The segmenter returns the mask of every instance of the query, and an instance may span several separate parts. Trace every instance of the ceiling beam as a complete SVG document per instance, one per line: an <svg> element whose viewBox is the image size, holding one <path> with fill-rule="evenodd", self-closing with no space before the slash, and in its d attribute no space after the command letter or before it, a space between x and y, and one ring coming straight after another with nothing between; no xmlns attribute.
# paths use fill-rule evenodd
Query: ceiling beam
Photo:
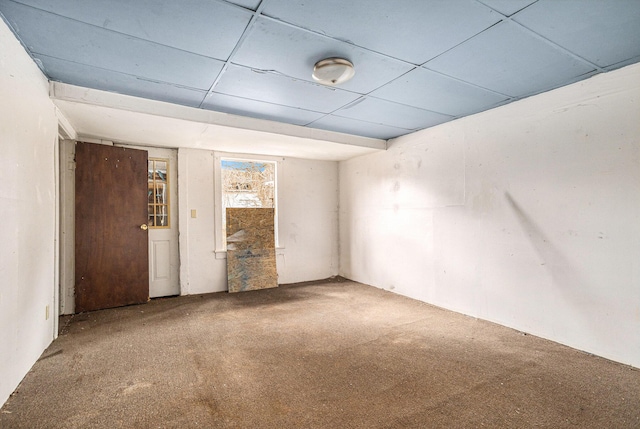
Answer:
<svg viewBox="0 0 640 429"><path fill-rule="evenodd" d="M215 125L246 130L250 130L301 138L363 147L381 150L386 150L386 140L365 137L306 127L224 113L178 105L87 88L56 82L50 82L50 97L54 100L68 101L85 104L178 119L211 125Z"/></svg>

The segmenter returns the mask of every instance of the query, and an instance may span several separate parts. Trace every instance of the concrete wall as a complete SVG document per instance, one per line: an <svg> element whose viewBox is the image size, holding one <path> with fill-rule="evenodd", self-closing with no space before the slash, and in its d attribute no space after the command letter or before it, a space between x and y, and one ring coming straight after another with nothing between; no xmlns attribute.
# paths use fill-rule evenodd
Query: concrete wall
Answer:
<svg viewBox="0 0 640 429"><path fill-rule="evenodd" d="M393 140L387 152L359 157L340 163L340 211L341 275L466 314L512 327L640 368L640 65L634 65L500 108Z"/></svg>
<svg viewBox="0 0 640 429"><path fill-rule="evenodd" d="M337 206L338 172L337 162L304 160L293 158L277 158L262 156L258 159L278 160L278 227L279 247L276 252L279 284L321 279L338 274L338 210ZM181 294L193 294L223 291L227 290L226 275L226 254L220 246L220 230L218 226L219 206L217 197L215 165L223 153L194 149L179 149L178 183L180 231ZM191 210L196 210L196 218L191 217ZM246 154L237 156L247 158Z"/></svg>
<svg viewBox="0 0 640 429"><path fill-rule="evenodd" d="M5 401L54 337L55 235L56 230L55 173L55 150L57 135L57 121L53 105L48 96L48 82L4 23L0 20L0 220L0 235L2 242L0 249L0 406ZM49 317L45 318L48 305Z"/></svg>

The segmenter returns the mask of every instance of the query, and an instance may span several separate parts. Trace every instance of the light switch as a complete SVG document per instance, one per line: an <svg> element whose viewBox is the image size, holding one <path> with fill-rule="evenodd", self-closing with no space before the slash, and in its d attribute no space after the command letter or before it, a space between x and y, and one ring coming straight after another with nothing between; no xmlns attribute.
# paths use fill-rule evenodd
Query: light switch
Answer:
<svg viewBox="0 0 640 429"><path fill-rule="evenodd" d="M195 209L191 209L191 218L195 218L197 217L197 213Z"/></svg>

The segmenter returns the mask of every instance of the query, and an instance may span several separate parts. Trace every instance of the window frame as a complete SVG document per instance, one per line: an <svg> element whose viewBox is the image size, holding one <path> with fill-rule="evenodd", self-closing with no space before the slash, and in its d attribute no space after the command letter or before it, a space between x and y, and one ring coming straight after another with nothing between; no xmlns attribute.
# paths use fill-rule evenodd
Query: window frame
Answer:
<svg viewBox="0 0 640 429"><path fill-rule="evenodd" d="M224 195L222 179L222 161L259 162L275 163L274 206L275 211L274 218L275 242L276 249L283 249L282 241L279 236L279 220L280 210L279 191L282 181L282 173L284 166L284 158L279 157L219 152L214 152L214 211L215 251L217 259L226 258L226 244L224 238L226 234L222 227L224 202L223 204Z"/></svg>

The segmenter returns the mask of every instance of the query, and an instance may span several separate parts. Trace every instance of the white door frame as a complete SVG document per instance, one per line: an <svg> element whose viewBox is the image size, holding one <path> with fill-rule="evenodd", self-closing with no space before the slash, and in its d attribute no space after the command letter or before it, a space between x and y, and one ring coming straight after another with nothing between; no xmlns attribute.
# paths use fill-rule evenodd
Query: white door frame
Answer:
<svg viewBox="0 0 640 429"><path fill-rule="evenodd" d="M149 228L149 259L150 271L149 275L150 285L150 298L156 297L180 295L181 291L180 286L179 231L177 177L178 154L176 149L157 148L147 147L149 159L165 159L169 162L168 173L169 197L169 218L170 228Z"/></svg>

